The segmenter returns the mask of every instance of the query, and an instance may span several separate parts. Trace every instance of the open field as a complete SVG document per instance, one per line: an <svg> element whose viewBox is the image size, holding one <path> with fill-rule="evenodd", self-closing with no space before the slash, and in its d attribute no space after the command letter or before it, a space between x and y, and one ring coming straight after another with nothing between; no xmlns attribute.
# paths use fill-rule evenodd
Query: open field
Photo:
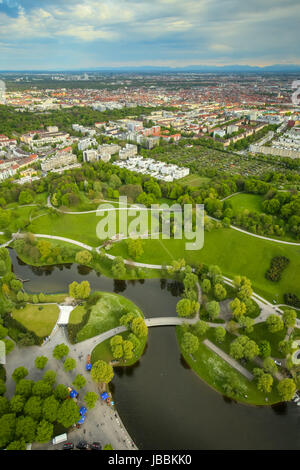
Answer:
<svg viewBox="0 0 300 470"><path fill-rule="evenodd" d="M37 336L41 337L48 336L51 332L58 318L59 314L59 309L57 305L51 304L39 305L27 304L24 308L19 310L15 309L12 312L12 317L18 321L23 325L29 330L34 332Z"/></svg>
<svg viewBox="0 0 300 470"><path fill-rule="evenodd" d="M250 211L248 212L255 211L260 213L262 212L262 208L263 196L259 195L250 194L246 194L242 193L243 194L238 194L233 196L227 200L231 205L234 212L234 214L242 213L246 210Z"/></svg>
<svg viewBox="0 0 300 470"><path fill-rule="evenodd" d="M119 321L121 316L129 312L133 312L142 317L143 315L139 308L131 301L120 295L103 292L102 291L100 300L91 308L91 312L88 320L82 329L78 332L76 340L79 342L97 335L116 327L119 326ZM85 313L82 311L75 314L78 315L77 321L80 315Z"/></svg>
<svg viewBox="0 0 300 470"><path fill-rule="evenodd" d="M201 263L218 265L226 276L232 278L236 275L244 275L251 279L254 291L271 301L276 300L276 303L283 303L283 293L290 292L300 295L300 284L299 280L300 264L300 247L285 245L253 237L231 229L215 229L210 232L205 232L204 247L198 251L188 251L184 249L185 240L144 240L144 254L140 257L139 262L158 264L170 264L173 259L185 258L187 262L193 265ZM265 279L265 273L270 265L271 259L276 256L285 256L290 259L290 263L284 272L280 281L275 283ZM128 257L127 247L123 242L114 245L110 251L111 254Z"/></svg>
<svg viewBox="0 0 300 470"><path fill-rule="evenodd" d="M202 177L195 174L191 174L179 180L178 182L183 185L187 185L196 188L198 188L204 185L210 181L210 178L206 177Z"/></svg>
<svg viewBox="0 0 300 470"><path fill-rule="evenodd" d="M95 247L99 246L103 240L98 238L96 231L98 223L108 214L112 217L116 217L116 232L119 233L119 216L128 216L128 230L133 231L130 227L130 222L137 217L134 215L128 215L128 211L123 210L115 212L111 211L105 214L98 216L96 212L84 214L60 214L56 216L47 215L40 217L32 222L28 229L31 233L36 233L53 235L57 235L85 243ZM148 216L148 225L150 229L150 219L151 215L149 211Z"/></svg>

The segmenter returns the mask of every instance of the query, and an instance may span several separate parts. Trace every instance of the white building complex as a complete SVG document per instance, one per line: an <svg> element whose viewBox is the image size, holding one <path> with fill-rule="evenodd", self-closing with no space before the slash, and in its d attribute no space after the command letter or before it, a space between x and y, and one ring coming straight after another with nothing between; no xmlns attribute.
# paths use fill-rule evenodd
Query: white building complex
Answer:
<svg viewBox="0 0 300 470"><path fill-rule="evenodd" d="M168 164L149 158L144 158L141 156L136 155L127 159L128 160L115 162L114 165L139 173L146 174L154 178L167 182L171 182L175 180L183 178L189 174L189 168L183 167L179 167L174 164Z"/></svg>
<svg viewBox="0 0 300 470"><path fill-rule="evenodd" d="M77 159L76 155L71 153L59 152L54 156L47 159L41 164L41 169L44 171L48 171L59 168L67 166L72 164L77 163Z"/></svg>

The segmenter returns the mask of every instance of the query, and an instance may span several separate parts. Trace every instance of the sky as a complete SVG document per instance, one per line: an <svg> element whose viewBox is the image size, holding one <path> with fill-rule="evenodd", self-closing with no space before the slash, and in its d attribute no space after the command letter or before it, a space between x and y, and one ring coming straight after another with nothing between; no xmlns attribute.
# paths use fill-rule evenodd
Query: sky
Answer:
<svg viewBox="0 0 300 470"><path fill-rule="evenodd" d="M238 64L245 65L300 64L299 44L300 34L299 22L300 14L300 0L0 0L0 70L37 70L91 68L105 66L139 66L143 65L181 67L189 65L225 65Z"/></svg>

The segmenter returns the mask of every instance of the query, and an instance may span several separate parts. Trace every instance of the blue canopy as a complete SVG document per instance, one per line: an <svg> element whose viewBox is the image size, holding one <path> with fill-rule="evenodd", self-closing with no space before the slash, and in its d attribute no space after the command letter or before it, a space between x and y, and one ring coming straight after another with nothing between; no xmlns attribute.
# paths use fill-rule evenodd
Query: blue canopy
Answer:
<svg viewBox="0 0 300 470"><path fill-rule="evenodd" d="M102 401L103 400L107 400L105 399L109 398L109 396L107 392L105 392L101 394Z"/></svg>
<svg viewBox="0 0 300 470"><path fill-rule="evenodd" d="M77 423L78 424L83 424L85 420L85 415L82 415L80 419Z"/></svg>
<svg viewBox="0 0 300 470"><path fill-rule="evenodd" d="M72 391L71 389L70 396L72 398L74 398L78 396L78 395L77 391L73 389Z"/></svg>
<svg viewBox="0 0 300 470"><path fill-rule="evenodd" d="M83 405L80 409L80 413L81 415L85 415L86 411L87 413L87 407L86 409Z"/></svg>
<svg viewBox="0 0 300 470"><path fill-rule="evenodd" d="M86 370L89 371L92 369L92 364L88 363L90 364L86 364Z"/></svg>

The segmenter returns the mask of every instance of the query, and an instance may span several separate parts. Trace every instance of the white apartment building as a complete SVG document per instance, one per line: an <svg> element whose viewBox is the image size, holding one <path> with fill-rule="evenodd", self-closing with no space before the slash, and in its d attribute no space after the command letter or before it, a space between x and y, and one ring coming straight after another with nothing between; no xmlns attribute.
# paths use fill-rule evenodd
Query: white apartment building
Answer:
<svg viewBox="0 0 300 470"><path fill-rule="evenodd" d="M49 171L56 168L60 168L75 163L77 163L77 156L71 153L66 153L60 152L62 153L57 153L56 155L45 160L41 165L41 169L44 171Z"/></svg>
<svg viewBox="0 0 300 470"><path fill-rule="evenodd" d="M137 155L137 146L133 144L126 144L126 145L124 148L120 149L119 154L120 159L123 160L127 159L135 155Z"/></svg>
<svg viewBox="0 0 300 470"><path fill-rule="evenodd" d="M85 162L89 162L98 161L99 159L99 155L97 150L86 150L84 151L83 152L83 161Z"/></svg>

